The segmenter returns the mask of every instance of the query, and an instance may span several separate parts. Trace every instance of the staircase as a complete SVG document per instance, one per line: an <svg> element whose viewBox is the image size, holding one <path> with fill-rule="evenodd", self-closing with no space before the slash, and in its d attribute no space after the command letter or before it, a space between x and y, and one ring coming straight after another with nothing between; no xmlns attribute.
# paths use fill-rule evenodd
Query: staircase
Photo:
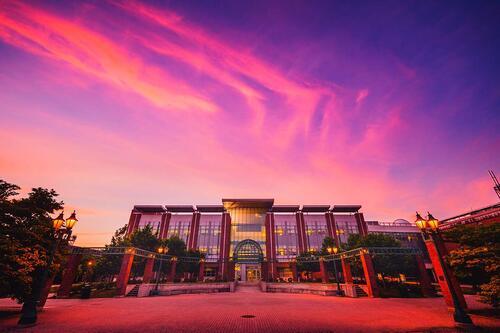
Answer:
<svg viewBox="0 0 500 333"><path fill-rule="evenodd" d="M236 292L245 293L259 293L261 292L259 283L257 282L238 282L236 289Z"/></svg>
<svg viewBox="0 0 500 333"><path fill-rule="evenodd" d="M366 292L358 285L355 285L355 290L357 297L366 297L368 296Z"/></svg>
<svg viewBox="0 0 500 333"><path fill-rule="evenodd" d="M134 286L126 295L126 297L137 297L140 285L138 284Z"/></svg>

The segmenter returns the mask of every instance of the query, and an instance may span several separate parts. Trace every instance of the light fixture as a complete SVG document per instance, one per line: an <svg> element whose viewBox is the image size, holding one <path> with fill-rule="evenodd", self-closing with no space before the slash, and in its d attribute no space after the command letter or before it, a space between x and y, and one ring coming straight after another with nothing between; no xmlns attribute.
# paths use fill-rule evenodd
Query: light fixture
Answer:
<svg viewBox="0 0 500 333"><path fill-rule="evenodd" d="M74 226L78 220L77 221L76 215L76 211L73 211L73 212L69 218L67 219L65 225L67 229L71 230Z"/></svg>
<svg viewBox="0 0 500 333"><path fill-rule="evenodd" d="M433 215L428 212L428 217L427 222L429 226L432 230L437 230L439 226L439 220L433 217Z"/></svg>
<svg viewBox="0 0 500 333"><path fill-rule="evenodd" d="M64 223L64 211L58 215L58 217L53 220L53 227L56 231L60 229Z"/></svg>
<svg viewBox="0 0 500 333"><path fill-rule="evenodd" d="M417 211L416 214L416 218L415 223L419 229L424 230L426 229L427 225L427 221L424 219L422 217Z"/></svg>

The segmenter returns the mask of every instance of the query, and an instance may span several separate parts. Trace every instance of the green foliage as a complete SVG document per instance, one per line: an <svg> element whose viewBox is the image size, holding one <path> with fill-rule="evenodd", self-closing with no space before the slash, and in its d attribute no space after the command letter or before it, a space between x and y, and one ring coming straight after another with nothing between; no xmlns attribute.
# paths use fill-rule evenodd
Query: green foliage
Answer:
<svg viewBox="0 0 500 333"><path fill-rule="evenodd" d="M328 236L326 237L325 237L322 243L321 253L322 255L326 255L329 254L328 249L329 248L333 248L337 246L334 238Z"/></svg>
<svg viewBox="0 0 500 333"><path fill-rule="evenodd" d="M383 234L369 234L365 236L358 234L350 234L348 240L346 246L345 245L346 250L354 249L362 247L400 247L401 243L393 237L389 235Z"/></svg>
<svg viewBox="0 0 500 333"><path fill-rule="evenodd" d="M55 191L42 188L33 188L25 198L15 198L20 188L16 185L0 180L0 297L11 297L23 301L42 287L38 285L47 263L53 243L52 215L55 211L63 208L63 202L55 200L58 195ZM56 254L54 264L50 268L53 272L59 265L60 257Z"/></svg>
<svg viewBox="0 0 500 333"><path fill-rule="evenodd" d="M297 261L297 269L300 273L302 271L309 272L316 272L320 271L320 268L319 263L317 259L319 254L316 252L307 252L309 253L304 253L299 255L296 257ZM316 261L311 261L311 260L315 260Z"/></svg>
<svg viewBox="0 0 500 333"><path fill-rule="evenodd" d="M489 282L481 285L481 290L479 293L481 302L493 305L496 309L498 307L500 298L500 276L496 275L497 276L493 276Z"/></svg>
<svg viewBox="0 0 500 333"><path fill-rule="evenodd" d="M122 256L110 255L100 256L96 258L96 264L94 270L95 275L98 279L112 281L113 277L118 274L121 266L122 260ZM130 246L130 241L126 237L127 225L124 226L116 230L114 235L111 240L110 244L107 244L106 247L111 247Z"/></svg>
<svg viewBox="0 0 500 333"><path fill-rule="evenodd" d="M409 276L417 276L417 268L413 256L409 255L391 255L385 254L383 255L377 255L373 257L374 267L376 272L382 274L382 277L389 276L398 278L400 273ZM400 242L390 235L380 234L369 234L365 236L357 234L351 234L348 239L346 246L347 251L348 250L365 247L399 247L401 246ZM359 257L349 259L353 275L358 276L363 276L362 266Z"/></svg>
<svg viewBox="0 0 500 333"><path fill-rule="evenodd" d="M486 303L498 306L500 286L500 223L486 225L468 225L459 226L443 234L446 241L451 241L459 244L459 248L450 252L447 258L448 263L453 269L455 274L461 282L465 283L472 284L475 290L480 290L480 300Z"/></svg>

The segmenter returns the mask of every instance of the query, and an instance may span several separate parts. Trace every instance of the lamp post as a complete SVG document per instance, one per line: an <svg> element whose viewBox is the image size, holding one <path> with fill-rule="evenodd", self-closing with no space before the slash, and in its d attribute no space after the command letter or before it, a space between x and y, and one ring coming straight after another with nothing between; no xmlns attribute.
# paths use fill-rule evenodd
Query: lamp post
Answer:
<svg viewBox="0 0 500 333"><path fill-rule="evenodd" d="M337 271L336 262L335 257L333 261L335 279L337 284L337 288L336 292L337 296L343 296L343 293L341 289ZM328 247L327 250L331 255L332 251L335 255L336 254L338 253L338 247Z"/></svg>
<svg viewBox="0 0 500 333"><path fill-rule="evenodd" d="M76 214L74 210L70 217L64 220L64 210L56 218L52 220L53 233L53 237L48 259L47 264L42 273L41 278L33 283L33 290L23 304L20 318L18 322L19 325L26 325L35 324L37 320L37 306L40 300L42 290L43 290L47 282L49 271L54 259L56 253L61 241L69 243L74 241L77 237L71 236L73 228L77 221Z"/></svg>
<svg viewBox="0 0 500 333"><path fill-rule="evenodd" d="M454 308L454 321L461 324L472 324L472 320L462 307L459 301L455 290L451 282L450 276L449 276L446 264L443 258L443 254L437 244L440 239L439 226L439 220L433 217L432 214L428 213L428 217L426 221L417 211L416 214L416 220L415 222L417 226L421 231L424 239L429 239L432 243L436 251L439 262L442 268L444 278L450 292Z"/></svg>
<svg viewBox="0 0 500 333"><path fill-rule="evenodd" d="M156 279L156 283L155 288L153 293L154 295L158 295L158 293L160 278L161 274L162 266L163 261L161 257L158 259L160 260L158 272ZM160 246L157 250L157 251L160 255L168 253L168 247L164 246Z"/></svg>

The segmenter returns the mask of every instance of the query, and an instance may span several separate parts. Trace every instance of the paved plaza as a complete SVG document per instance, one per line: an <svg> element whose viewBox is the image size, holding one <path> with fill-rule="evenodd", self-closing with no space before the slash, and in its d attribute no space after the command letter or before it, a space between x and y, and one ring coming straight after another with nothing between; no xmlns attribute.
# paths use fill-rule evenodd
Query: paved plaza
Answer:
<svg viewBox="0 0 500 333"><path fill-rule="evenodd" d="M46 308L39 316L39 324L31 328L16 328L17 316L11 316L0 320L0 330L10 332L113 332L455 332L451 316L447 311L442 298L424 299L377 299L361 298L357 299L298 294L278 294L262 293L246 289L234 293L225 293L136 298L92 299L85 300L75 299L48 300ZM494 319L473 315L473 320L482 327L478 332L491 332L498 329L499 322Z"/></svg>

